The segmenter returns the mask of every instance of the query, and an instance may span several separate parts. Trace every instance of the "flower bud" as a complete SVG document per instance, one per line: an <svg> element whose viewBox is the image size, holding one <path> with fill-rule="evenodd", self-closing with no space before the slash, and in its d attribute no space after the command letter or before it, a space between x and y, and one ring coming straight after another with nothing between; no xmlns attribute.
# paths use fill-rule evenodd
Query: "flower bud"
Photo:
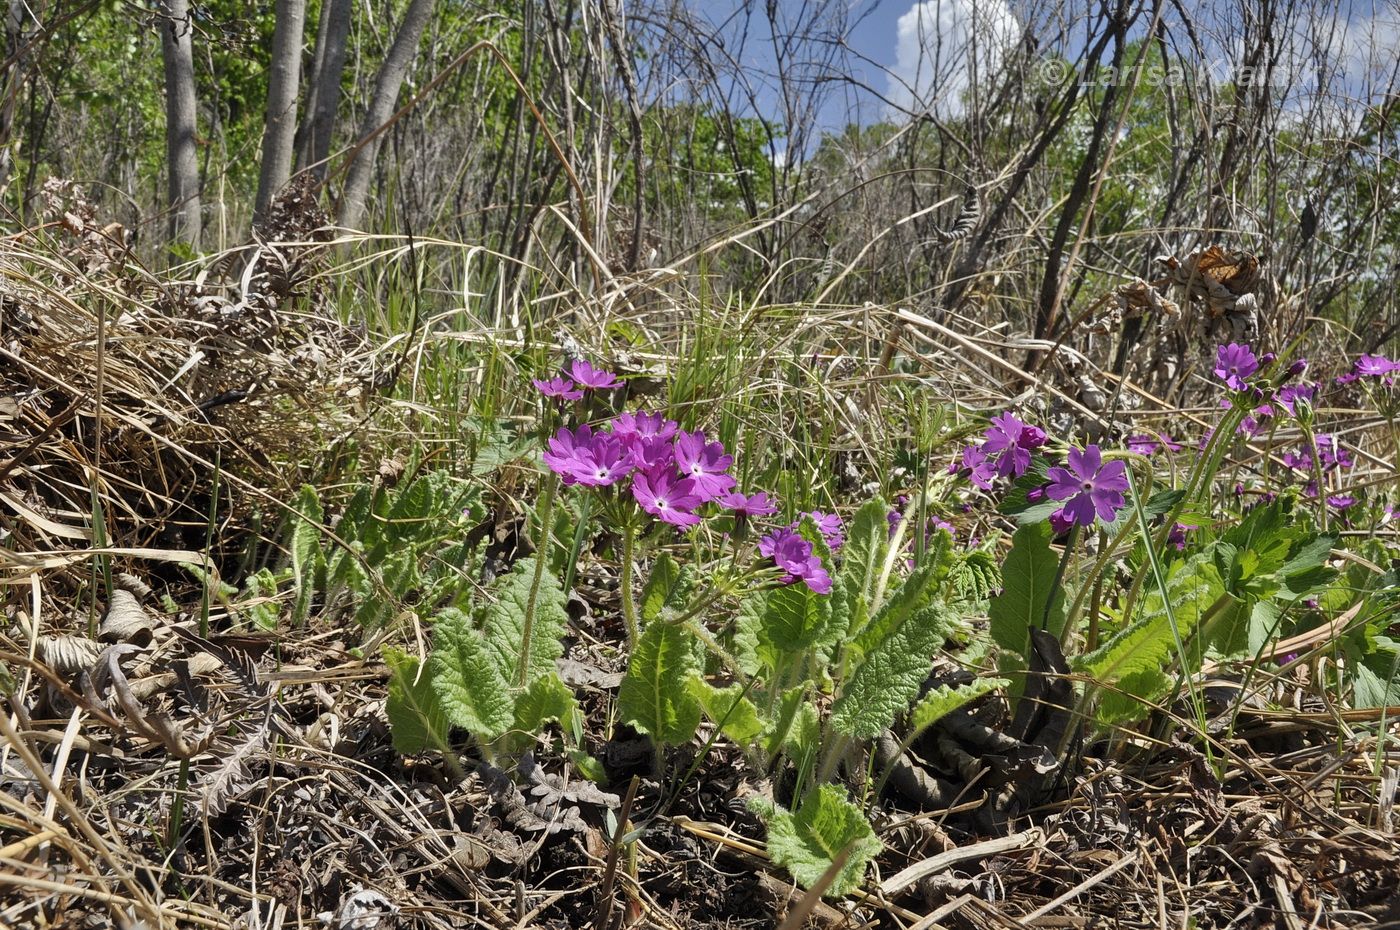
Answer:
<svg viewBox="0 0 1400 930"><path fill-rule="evenodd" d="M1277 360L1277 355L1271 351L1261 356L1258 361L1261 368L1262 367L1267 366Z"/></svg>

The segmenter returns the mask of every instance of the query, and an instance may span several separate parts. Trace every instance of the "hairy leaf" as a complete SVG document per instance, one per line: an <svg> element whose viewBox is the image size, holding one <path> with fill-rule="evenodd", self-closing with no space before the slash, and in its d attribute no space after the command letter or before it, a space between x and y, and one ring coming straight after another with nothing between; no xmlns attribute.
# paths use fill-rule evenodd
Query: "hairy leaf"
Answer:
<svg viewBox="0 0 1400 930"><path fill-rule="evenodd" d="M777 806L772 810L768 823L768 851L772 861L788 870L802 887L810 887L825 873L842 850L849 849L849 858L824 895L835 899L856 890L863 879L867 864L883 849L883 845L859 808L848 800L842 787L832 784L823 784L807 794L795 815Z"/></svg>
<svg viewBox="0 0 1400 930"><path fill-rule="evenodd" d="M466 614L454 609L447 609L438 616L434 629L434 645L429 662L429 673L432 685L449 720L485 741L493 740L508 730L514 720L513 703L508 686L493 655L487 649Z"/></svg>
<svg viewBox="0 0 1400 930"><path fill-rule="evenodd" d="M535 679L516 699L514 711L514 729L523 734L534 734L548 721L568 722L577 711L577 705L573 693L555 671Z"/></svg>
<svg viewBox="0 0 1400 930"><path fill-rule="evenodd" d="M634 649L618 693L618 707L623 720L651 736L659 744L680 745L693 737L700 721L701 705L685 687L686 680L700 670L692 636L684 628L663 623L654 623L646 628Z"/></svg>
<svg viewBox="0 0 1400 930"><path fill-rule="evenodd" d="M878 498L868 502L858 509L851 521L842 553L844 559L837 578L845 579L852 587L852 595L870 604L889 549L889 508L886 502Z"/></svg>
<svg viewBox="0 0 1400 930"><path fill-rule="evenodd" d="M1064 589L1053 589L1059 561L1050 547L1051 531L1047 524L1038 523L1020 527L1013 537L1013 543L1002 568L1003 588L1000 594L991 599L989 607L990 630L992 638L1002 649L1024 659L1029 654L1029 629L1044 627L1057 637L1061 634L1065 620ZM1047 624L1047 603L1049 607Z"/></svg>
<svg viewBox="0 0 1400 930"><path fill-rule="evenodd" d="M563 653L562 639L567 626L566 600L559 581L547 567L542 573L535 603L534 621L527 637L526 614L535 575L535 558L519 560L496 592L497 600L486 609L483 630L486 650L496 664L502 678L513 686L522 682L527 685L539 677L554 671L555 662Z"/></svg>
<svg viewBox="0 0 1400 930"><path fill-rule="evenodd" d="M1100 706L1100 719L1107 721L1130 720L1146 711L1142 700L1151 700L1160 695L1166 680L1164 672L1175 656L1176 635L1171 631L1174 618L1181 642L1186 643L1207 613L1227 593L1208 550L1172 565L1165 581L1171 609L1169 614L1159 589L1153 584L1142 599L1136 619L1101 647L1075 663L1077 670L1085 672L1101 684L1116 685L1122 693L1106 692Z"/></svg>
<svg viewBox="0 0 1400 930"><path fill-rule="evenodd" d="M908 738L912 738L957 709L995 690L1009 686L1011 681L1001 678L979 678L967 684L955 686L944 685L930 691L921 698L910 713L909 722L910 733Z"/></svg>
<svg viewBox="0 0 1400 930"><path fill-rule="evenodd" d="M444 749L447 745L449 722L430 679L430 670L424 669L420 672L420 664L417 657L392 647L385 647L384 658L390 672L386 710L394 747L398 752L409 755L429 749Z"/></svg>
<svg viewBox="0 0 1400 930"><path fill-rule="evenodd" d="M318 526L324 519L321 504L315 488L304 484L293 505L296 512L292 517L290 544L293 580L296 587L296 596L293 607L293 622L299 625L306 620L315 590L325 584L326 558L320 544L321 532Z"/></svg>
<svg viewBox="0 0 1400 930"><path fill-rule="evenodd" d="M692 675L687 682L687 688L699 703L706 716L721 728L722 732L737 744L745 747L762 733L764 726L752 701L745 695L743 686L736 683L723 688L717 688L707 682L699 675Z"/></svg>
<svg viewBox="0 0 1400 930"><path fill-rule="evenodd" d="M805 584L797 583L767 591L758 632L760 644L769 646L776 652L795 654L801 653L818 643L829 631L831 608L828 598L811 591Z"/></svg>
<svg viewBox="0 0 1400 930"><path fill-rule="evenodd" d="M831 725L836 731L858 739L869 739L877 735L910 705L928 674L935 651L942 646L957 617L943 603L935 603L922 607L911 614L897 609L898 599L892 599L874 619L865 633L880 630L883 638L865 644L863 657L842 684L841 692L831 709Z"/></svg>
<svg viewBox="0 0 1400 930"><path fill-rule="evenodd" d="M640 607L643 621L649 622L661 619L665 611L679 611L685 606L693 585L690 571L679 566L669 553L663 552L656 560L642 594Z"/></svg>

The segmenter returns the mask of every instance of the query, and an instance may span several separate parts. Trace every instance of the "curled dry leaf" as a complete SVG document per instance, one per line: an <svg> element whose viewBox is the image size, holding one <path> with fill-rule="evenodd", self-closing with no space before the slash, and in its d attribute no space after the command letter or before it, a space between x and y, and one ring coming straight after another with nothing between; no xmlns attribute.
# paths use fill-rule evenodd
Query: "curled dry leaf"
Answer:
<svg viewBox="0 0 1400 930"><path fill-rule="evenodd" d="M85 636L73 635L41 636L37 643L37 652L39 659L64 678L71 678L81 672L92 669L97 663L102 651L101 645Z"/></svg>
<svg viewBox="0 0 1400 930"><path fill-rule="evenodd" d="M150 644L153 638L153 623L135 595L125 589L116 589L112 593L107 612L103 619L98 638L101 643L126 643L142 648Z"/></svg>

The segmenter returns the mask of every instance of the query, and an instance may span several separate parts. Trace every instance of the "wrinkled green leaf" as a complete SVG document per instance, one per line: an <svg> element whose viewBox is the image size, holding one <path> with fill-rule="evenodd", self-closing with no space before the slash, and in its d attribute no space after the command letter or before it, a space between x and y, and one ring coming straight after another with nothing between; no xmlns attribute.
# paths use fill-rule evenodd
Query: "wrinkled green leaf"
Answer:
<svg viewBox="0 0 1400 930"><path fill-rule="evenodd" d="M787 869L802 887L810 887L825 873L842 850L849 849L849 859L825 893L825 897L836 898L845 896L859 887L869 863L884 847L861 811L847 799L843 788L833 784L822 784L808 794L794 815L779 807L772 808L768 821L768 852L773 862Z"/></svg>
<svg viewBox="0 0 1400 930"><path fill-rule="evenodd" d="M513 702L507 685L493 656L489 653L467 615L455 609L447 609L439 615L434 627L434 643L429 662L429 673L433 687L449 720L488 743L507 731L514 722Z"/></svg>
<svg viewBox="0 0 1400 930"><path fill-rule="evenodd" d="M874 738L910 705L928 674L934 653L941 647L957 618L942 602L920 608L895 626L896 612L886 619L881 616L897 602L892 599L872 621L866 632L883 630L883 639L867 643L863 658L842 684L840 695L832 705L830 721L833 730L858 739Z"/></svg>
<svg viewBox="0 0 1400 930"><path fill-rule="evenodd" d="M538 677L554 672L556 660L563 654L562 640L568 621L565 596L555 575L546 568L542 573L536 597L533 624L527 636L526 617L531 589L535 580L535 558L518 560L510 574L499 584L495 602L486 608L483 629L485 648L495 663L502 678L513 686L522 682L527 685Z"/></svg>
<svg viewBox="0 0 1400 930"><path fill-rule="evenodd" d="M643 622L650 622L661 619L666 611L676 612L682 610L685 606L693 585L690 572L677 564L670 554L663 552L656 560L642 592L640 608Z"/></svg>
<svg viewBox="0 0 1400 930"><path fill-rule="evenodd" d="M930 691L921 698L910 713L908 738L912 738L952 712L995 690L1009 686L1011 681L1001 678L980 678L967 684L955 686L944 685Z"/></svg>
<svg viewBox="0 0 1400 930"><path fill-rule="evenodd" d="M642 732L649 734L659 744L678 745L691 740L702 716L700 704L684 685L691 675L700 671L692 635L681 627L655 622L646 628L634 649L618 694L618 707L623 720Z"/></svg>
<svg viewBox="0 0 1400 930"><path fill-rule="evenodd" d="M514 729L523 734L536 734L546 722L555 721L568 722L577 711L577 705L573 693L555 671L537 678L516 698L514 712Z"/></svg>
<svg viewBox="0 0 1400 930"><path fill-rule="evenodd" d="M391 647L386 647L384 653L385 661L390 670L386 711L394 747L399 752L409 756L428 749L446 749L449 722L431 682L429 671L425 669L420 673L420 664L417 657Z"/></svg>
<svg viewBox="0 0 1400 930"><path fill-rule="evenodd" d="M763 732L764 725L753 702L745 695L743 686L736 683L723 688L717 688L707 682L699 675L694 675L687 680L687 688L699 703L706 717L719 726L724 734L740 746L746 747Z"/></svg>

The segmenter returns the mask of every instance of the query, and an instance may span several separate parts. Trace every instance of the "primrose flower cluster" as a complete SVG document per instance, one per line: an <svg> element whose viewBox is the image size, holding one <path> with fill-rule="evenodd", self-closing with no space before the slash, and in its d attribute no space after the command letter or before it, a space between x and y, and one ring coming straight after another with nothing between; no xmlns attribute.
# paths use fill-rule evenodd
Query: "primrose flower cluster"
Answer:
<svg viewBox="0 0 1400 930"><path fill-rule="evenodd" d="M665 524L686 529L702 523L701 510L709 504L730 513L739 527L757 518L771 516L779 511L776 502L764 491L748 494L736 490L737 481L729 472L734 460L720 441L710 441L702 431L688 431L659 412L636 411L620 413L597 428L587 423L561 427L548 440L542 461L567 486L594 488L625 488L640 509ZM773 530L759 541L759 553L784 572L783 583L803 582L818 593L829 593L832 582L812 544L798 532L799 522ZM615 374L593 367L588 361L578 360L564 374L531 382L542 396L561 402L582 400L589 392L614 388L620 384ZM835 552L843 542L840 517L815 511L802 516L812 517L828 548Z"/></svg>
<svg viewBox="0 0 1400 930"><path fill-rule="evenodd" d="M1092 443L1082 449L1070 448L1062 465L1050 467L1047 473L1048 483L1032 493L1033 500L1050 499L1064 504L1051 515L1052 524L1061 532L1074 525L1092 526L1097 518L1110 523L1125 505L1125 493L1128 489L1125 463L1118 461L1104 462L1100 448ZM949 470L963 474L977 487L990 491L997 478L1016 479L1025 474L1030 466L1033 453L1048 443L1044 430L1024 423L1010 412L993 418L980 443L966 447L962 452L960 462Z"/></svg>

